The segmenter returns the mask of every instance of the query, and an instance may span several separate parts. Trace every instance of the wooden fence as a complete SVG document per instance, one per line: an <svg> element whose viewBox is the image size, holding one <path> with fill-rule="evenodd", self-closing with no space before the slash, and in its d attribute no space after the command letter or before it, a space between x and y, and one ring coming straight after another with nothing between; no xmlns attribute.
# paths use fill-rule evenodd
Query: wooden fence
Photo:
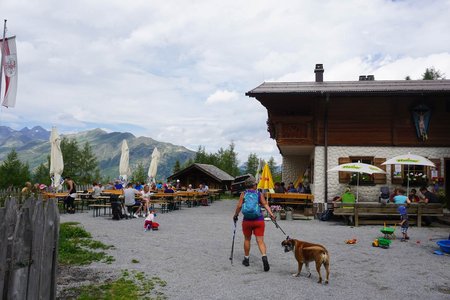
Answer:
<svg viewBox="0 0 450 300"><path fill-rule="evenodd" d="M54 200L42 201L42 199L27 198L22 204L14 197L6 200L0 211L0 299L56 299L56 274L59 231L59 214L57 204Z"/></svg>

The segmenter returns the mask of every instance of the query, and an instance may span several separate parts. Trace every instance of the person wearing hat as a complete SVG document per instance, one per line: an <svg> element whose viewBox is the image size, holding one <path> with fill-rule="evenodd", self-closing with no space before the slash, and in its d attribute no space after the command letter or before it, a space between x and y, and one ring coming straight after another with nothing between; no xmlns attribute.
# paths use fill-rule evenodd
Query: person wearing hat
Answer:
<svg viewBox="0 0 450 300"><path fill-rule="evenodd" d="M244 259L242 263L245 266L249 266L249 257L252 233L255 235L258 247L261 253L264 271L268 272L270 268L266 253L266 246L264 240L264 235L265 227L264 216L260 210L261 206L265 208L272 220L276 219L267 202L265 199L264 195L257 190L257 184L255 180L251 179L247 179L245 183L247 190L241 193L239 201L236 207L233 219L235 223L237 222L239 213L240 213L244 203L244 198L247 199L247 193L252 194L257 194L259 201L259 217L250 219L244 215L242 223L242 229L244 237Z"/></svg>
<svg viewBox="0 0 450 300"><path fill-rule="evenodd" d="M401 240L403 242L409 240L409 236L407 234L408 229L409 225L407 211L406 207L402 205L403 206L399 206L398 209L397 209L400 214L401 221L399 224L401 227L401 232L403 236Z"/></svg>

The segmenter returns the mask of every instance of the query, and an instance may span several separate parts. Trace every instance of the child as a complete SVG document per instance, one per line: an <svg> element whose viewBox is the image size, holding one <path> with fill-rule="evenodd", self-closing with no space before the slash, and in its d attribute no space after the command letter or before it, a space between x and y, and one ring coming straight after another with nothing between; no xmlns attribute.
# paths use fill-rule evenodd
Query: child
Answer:
<svg viewBox="0 0 450 300"><path fill-rule="evenodd" d="M401 218L401 222L398 224L401 225L401 231L403 236L401 240L403 242L405 242L407 240L409 240L409 236L407 234L408 227L409 223L408 222L408 218L407 211L405 206L399 206L398 209L398 213L399 211Z"/></svg>
<svg viewBox="0 0 450 300"><path fill-rule="evenodd" d="M144 223L144 231L153 230L158 230L159 224L156 222L154 222L154 219L156 216L155 210L151 210L149 214L147 216Z"/></svg>

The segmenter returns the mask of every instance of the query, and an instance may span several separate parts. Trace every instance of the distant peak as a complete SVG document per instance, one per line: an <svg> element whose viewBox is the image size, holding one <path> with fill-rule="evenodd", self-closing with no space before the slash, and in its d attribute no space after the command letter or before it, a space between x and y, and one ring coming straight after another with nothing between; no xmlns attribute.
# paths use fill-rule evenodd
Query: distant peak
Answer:
<svg viewBox="0 0 450 300"><path fill-rule="evenodd" d="M37 132L37 131L42 132L47 132L47 130L40 126L35 126L30 130Z"/></svg>

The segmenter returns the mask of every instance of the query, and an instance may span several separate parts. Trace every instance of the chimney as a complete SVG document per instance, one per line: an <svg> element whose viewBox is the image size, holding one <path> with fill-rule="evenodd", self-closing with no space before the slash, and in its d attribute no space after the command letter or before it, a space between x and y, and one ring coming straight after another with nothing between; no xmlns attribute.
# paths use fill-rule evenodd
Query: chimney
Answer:
<svg viewBox="0 0 450 300"><path fill-rule="evenodd" d="M359 77L359 81L366 81L367 79L366 75L360 75Z"/></svg>
<svg viewBox="0 0 450 300"><path fill-rule="evenodd" d="M367 75L366 80L370 81L374 81L375 79L374 75Z"/></svg>
<svg viewBox="0 0 450 300"><path fill-rule="evenodd" d="M316 64L314 72L315 74L315 82L323 82L323 72L324 74L323 64Z"/></svg>

